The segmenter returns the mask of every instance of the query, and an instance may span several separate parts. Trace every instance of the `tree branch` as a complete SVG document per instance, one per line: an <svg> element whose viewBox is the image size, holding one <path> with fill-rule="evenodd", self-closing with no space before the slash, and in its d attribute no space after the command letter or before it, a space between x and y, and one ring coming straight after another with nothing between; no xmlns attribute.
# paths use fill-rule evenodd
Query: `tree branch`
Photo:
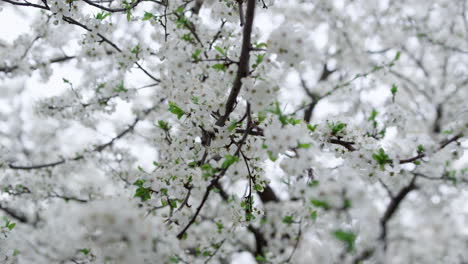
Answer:
<svg viewBox="0 0 468 264"><path fill-rule="evenodd" d="M26 6L33 7L46 10L50 10L50 8L46 6L45 6L34 4L27 2L18 2L11 0L2 0L2 1L15 5L22 6Z"/></svg>
<svg viewBox="0 0 468 264"><path fill-rule="evenodd" d="M13 218L22 223L27 223L29 222L27 218L24 214L16 212L16 211L10 208L6 207L3 207L0 203L0 210L1 210L8 215Z"/></svg>
<svg viewBox="0 0 468 264"><path fill-rule="evenodd" d="M237 74L232 88L229 95L225 106L225 110L224 114L220 116L216 123L217 126L223 127L230 115L233 111L237 100L237 97L240 92L242 85L242 78L249 76L249 64L251 44L251 35L253 24L254 19L255 7L256 0L248 0L247 4L246 17L246 22L243 29L243 38L240 58L239 61Z"/></svg>
<svg viewBox="0 0 468 264"><path fill-rule="evenodd" d="M394 197L392 199L387 207L387 208L383 216L380 221L381 228L381 232L379 238L381 240L384 242L384 247L385 249L387 245L386 242L387 230L387 226L388 222L396 212L399 207L403 201L411 191L417 189L417 187L415 183L416 177L417 176L414 176L411 181L409 185L400 190L400 192Z"/></svg>
<svg viewBox="0 0 468 264"><path fill-rule="evenodd" d="M42 164L26 166L19 165L15 165L11 163L8 165L10 169L21 170L29 170L38 169L57 166L58 165L63 164L68 161L76 161L84 159L84 155L79 155L75 157L70 159L62 159L54 162ZM142 117L137 117L133 122L128 128L120 132L117 136L113 138L109 141L103 144L97 146L89 152L100 152L109 147L113 145L116 141L132 131L135 127L141 120ZM143 116L148 115L155 107L148 109L143 112Z"/></svg>
<svg viewBox="0 0 468 264"><path fill-rule="evenodd" d="M110 8L100 5L88 0L81 0L83 1L89 5L93 6L105 11L113 13L116 12L126 12L131 9L132 9L142 2L144 0L137 0L131 4L130 4L128 8Z"/></svg>

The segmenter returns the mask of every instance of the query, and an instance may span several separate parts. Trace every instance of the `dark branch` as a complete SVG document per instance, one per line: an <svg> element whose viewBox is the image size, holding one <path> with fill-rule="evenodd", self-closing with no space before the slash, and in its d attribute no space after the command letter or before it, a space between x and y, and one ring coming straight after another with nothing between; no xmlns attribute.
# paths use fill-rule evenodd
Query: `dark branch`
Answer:
<svg viewBox="0 0 468 264"><path fill-rule="evenodd" d="M143 1L141 0L137 0L131 4L126 8L109 8L95 3L95 2L87 0L81 0L83 1L89 5L93 6L105 11L113 13L116 12L126 12L135 7Z"/></svg>
<svg viewBox="0 0 468 264"><path fill-rule="evenodd" d="M62 159L54 162L36 165L27 166L23 166L19 165L9 164L9 168L19 170L29 170L38 169L57 166L58 165L63 164L68 161L76 161L84 159L84 155L79 155L75 157L70 159ZM141 121L141 117L137 117L132 124L130 124L128 128L120 132L117 136L113 138L109 141L103 144L97 146L90 152L100 152L107 148L111 146L119 139L123 137L127 134L134 130L135 126ZM143 116L148 115L155 107L148 109L143 112Z"/></svg>
<svg viewBox="0 0 468 264"><path fill-rule="evenodd" d="M46 10L50 10L50 8L49 7L40 5L34 4L27 2L19 2L11 0L2 0L2 1L15 5L22 6L26 6L33 7Z"/></svg>
<svg viewBox="0 0 468 264"><path fill-rule="evenodd" d="M354 151L357 149L352 146L352 145L356 143L353 142L343 141L344 140L336 139L330 139L329 141L330 143L340 145L344 147L348 150L350 151Z"/></svg>
<svg viewBox="0 0 468 264"><path fill-rule="evenodd" d="M242 44L241 53L239 61L237 74L232 88L227 100L225 107L225 111L223 115L217 120L216 125L223 127L232 112L237 101L237 97L240 92L242 85L242 78L249 76L249 64L251 44L251 35L253 24L254 19L255 7L256 0L248 0L247 4L246 15L246 22L243 29L243 37Z"/></svg>
<svg viewBox="0 0 468 264"><path fill-rule="evenodd" d="M399 207L403 201L411 191L417 189L417 187L415 183L416 179L416 176L414 176L411 181L409 185L408 185L402 189L400 191L396 196L392 198L383 216L380 221L381 228L381 232L379 238L381 240L384 242L384 248L386 248L386 246L387 226L388 222L396 212Z"/></svg>
<svg viewBox="0 0 468 264"><path fill-rule="evenodd" d="M27 223L29 222L27 218L24 214L18 212L10 208L6 207L5 207L0 204L0 210L1 210L8 215L13 218L22 223Z"/></svg>
<svg viewBox="0 0 468 264"><path fill-rule="evenodd" d="M52 59L48 61L49 64L65 62L66 61L76 58L75 56L62 56L64 57L59 57ZM15 71L19 67L16 65L8 67L0 67L0 72L9 73ZM30 69L35 70L39 68L40 63L30 67Z"/></svg>
<svg viewBox="0 0 468 264"><path fill-rule="evenodd" d="M459 139L463 137L463 133L462 135L461 133L456 135L451 138L441 142L439 148L437 149L438 151L441 150L451 143L455 142ZM407 159L404 159L400 160L400 164L410 163L422 158L426 156L424 153L417 153L419 154L415 156Z"/></svg>

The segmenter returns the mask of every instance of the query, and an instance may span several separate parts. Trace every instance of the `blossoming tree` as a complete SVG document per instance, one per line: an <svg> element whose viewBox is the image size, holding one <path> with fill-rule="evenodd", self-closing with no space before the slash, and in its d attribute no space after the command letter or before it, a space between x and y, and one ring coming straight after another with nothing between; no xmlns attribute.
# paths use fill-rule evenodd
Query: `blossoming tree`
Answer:
<svg viewBox="0 0 468 264"><path fill-rule="evenodd" d="M373 1L369 0L269 0L1 0L1 32L22 22L31 28L9 40L0 37L0 165L1 263L445 263L464 263L468 261L467 194L468 72L468 22L466 1L432 0Z"/></svg>

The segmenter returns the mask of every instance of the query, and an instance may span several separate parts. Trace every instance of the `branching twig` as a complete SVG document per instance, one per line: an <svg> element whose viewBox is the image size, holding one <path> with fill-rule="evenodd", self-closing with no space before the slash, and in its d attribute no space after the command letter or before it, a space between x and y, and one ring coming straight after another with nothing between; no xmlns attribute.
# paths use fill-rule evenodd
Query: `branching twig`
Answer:
<svg viewBox="0 0 468 264"><path fill-rule="evenodd" d="M381 228L381 232L379 238L379 239L383 241L385 249L387 245L386 242L387 230L387 226L388 222L396 212L399 207L408 194L413 190L417 189L417 187L415 183L416 179L416 176L414 176L411 181L409 185L408 185L402 189L400 191L396 196L392 198L385 211L385 212L380 221Z"/></svg>
<svg viewBox="0 0 468 264"><path fill-rule="evenodd" d="M248 0L247 4L246 17L246 22L243 29L243 37L242 44L241 53L239 61L237 74L232 88L229 95L226 103L225 108L224 114L220 116L216 123L216 125L223 127L232 112L237 101L237 97L240 92L242 85L242 78L247 77L249 73L249 64L251 44L251 35L253 24L254 19L255 9L256 0Z"/></svg>
<svg viewBox="0 0 468 264"><path fill-rule="evenodd" d="M10 169L21 170L29 170L38 169L57 166L58 165L63 164L68 161L76 161L84 159L84 155L79 155L75 157L68 159L64 159L64 158L54 162L35 165L26 166L22 165L15 165L11 163L8 165ZM141 117L137 117L132 124L130 124L128 128L120 132L117 136L113 138L109 141L103 144L97 146L89 152L100 152L109 147L113 145L115 141L123 137L134 129L137 123L141 121ZM143 112L143 116L148 115L155 107L148 109Z"/></svg>
<svg viewBox="0 0 468 264"><path fill-rule="evenodd" d="M109 8L95 3L95 2L88 0L81 0L83 1L89 5L93 6L105 11L113 13L118 12L126 12L135 7L143 1L144 0L137 0L132 3L127 7L123 8Z"/></svg>

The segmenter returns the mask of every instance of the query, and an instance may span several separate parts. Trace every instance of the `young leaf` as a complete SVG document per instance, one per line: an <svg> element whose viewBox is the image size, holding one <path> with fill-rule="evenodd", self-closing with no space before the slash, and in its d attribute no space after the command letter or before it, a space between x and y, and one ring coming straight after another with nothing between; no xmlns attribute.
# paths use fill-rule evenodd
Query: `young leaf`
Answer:
<svg viewBox="0 0 468 264"><path fill-rule="evenodd" d="M400 57L401 53L402 52L398 51L395 56L394 59L394 61L398 61Z"/></svg>
<svg viewBox="0 0 468 264"><path fill-rule="evenodd" d="M169 125L166 121L162 120L158 120L158 127L164 130L164 131L168 131L170 130L170 126Z"/></svg>
<svg viewBox="0 0 468 264"><path fill-rule="evenodd" d="M103 20L107 17L110 16L110 13L106 13L103 12L96 14L96 19Z"/></svg>
<svg viewBox="0 0 468 264"><path fill-rule="evenodd" d="M176 115L179 120L185 113L184 111L173 102L169 102L169 108L168 110L172 113Z"/></svg>
<svg viewBox="0 0 468 264"><path fill-rule="evenodd" d="M314 132L316 129L318 125L315 125L307 124L307 128L312 132Z"/></svg>
<svg viewBox="0 0 468 264"><path fill-rule="evenodd" d="M212 68L218 71L226 71L227 68L225 64L219 63L214 65L213 64Z"/></svg>
<svg viewBox="0 0 468 264"><path fill-rule="evenodd" d="M391 161L389 157L385 152L384 149L380 148L376 154L375 152L372 156L372 157L380 166L383 171L384 169L385 164L387 164L391 163Z"/></svg>
<svg viewBox="0 0 468 264"><path fill-rule="evenodd" d="M392 84L391 91L392 95L395 96L398 90L398 86L396 84Z"/></svg>
<svg viewBox="0 0 468 264"><path fill-rule="evenodd" d="M254 186L254 190L258 192L263 192L264 189L262 185L258 184L255 184Z"/></svg>
<svg viewBox="0 0 468 264"><path fill-rule="evenodd" d="M221 167L222 169L226 169L230 167L230 166L238 161L238 157L230 155L226 155L225 158L224 162L223 162Z"/></svg>
<svg viewBox="0 0 468 264"><path fill-rule="evenodd" d="M77 250L80 252L84 254L84 255L88 255L91 251L91 249L87 248L82 248L84 249Z"/></svg>
<svg viewBox="0 0 468 264"><path fill-rule="evenodd" d="M344 243L345 243L347 251L350 252L354 250L355 241L356 239L356 235L353 233L344 231L339 229L340 230L337 230L332 233L334 236L336 238Z"/></svg>
<svg viewBox="0 0 468 264"><path fill-rule="evenodd" d="M328 203L322 200L315 199L311 199L311 203L313 206L323 208L323 209L328 210L330 207Z"/></svg>
<svg viewBox="0 0 468 264"><path fill-rule="evenodd" d="M9 223L7 226L7 227L10 231L13 230L16 225L16 223Z"/></svg>
<svg viewBox="0 0 468 264"><path fill-rule="evenodd" d="M293 216L284 216L282 220L282 222L289 225L293 223L294 221Z"/></svg>
<svg viewBox="0 0 468 264"><path fill-rule="evenodd" d="M154 17L155 16L151 13L147 12L145 12L143 17L142 20L142 21L146 21Z"/></svg>
<svg viewBox="0 0 468 264"><path fill-rule="evenodd" d="M138 54L140 51L140 47L141 46L137 45L133 48L132 47L131 53L134 54Z"/></svg>
<svg viewBox="0 0 468 264"><path fill-rule="evenodd" d="M197 50L196 49L192 55L192 58L196 61L200 60L199 59L199 56L202 52L202 50L198 49Z"/></svg>
<svg viewBox="0 0 468 264"><path fill-rule="evenodd" d="M220 47L218 46L213 47L221 54L224 56L227 56L226 52Z"/></svg>

